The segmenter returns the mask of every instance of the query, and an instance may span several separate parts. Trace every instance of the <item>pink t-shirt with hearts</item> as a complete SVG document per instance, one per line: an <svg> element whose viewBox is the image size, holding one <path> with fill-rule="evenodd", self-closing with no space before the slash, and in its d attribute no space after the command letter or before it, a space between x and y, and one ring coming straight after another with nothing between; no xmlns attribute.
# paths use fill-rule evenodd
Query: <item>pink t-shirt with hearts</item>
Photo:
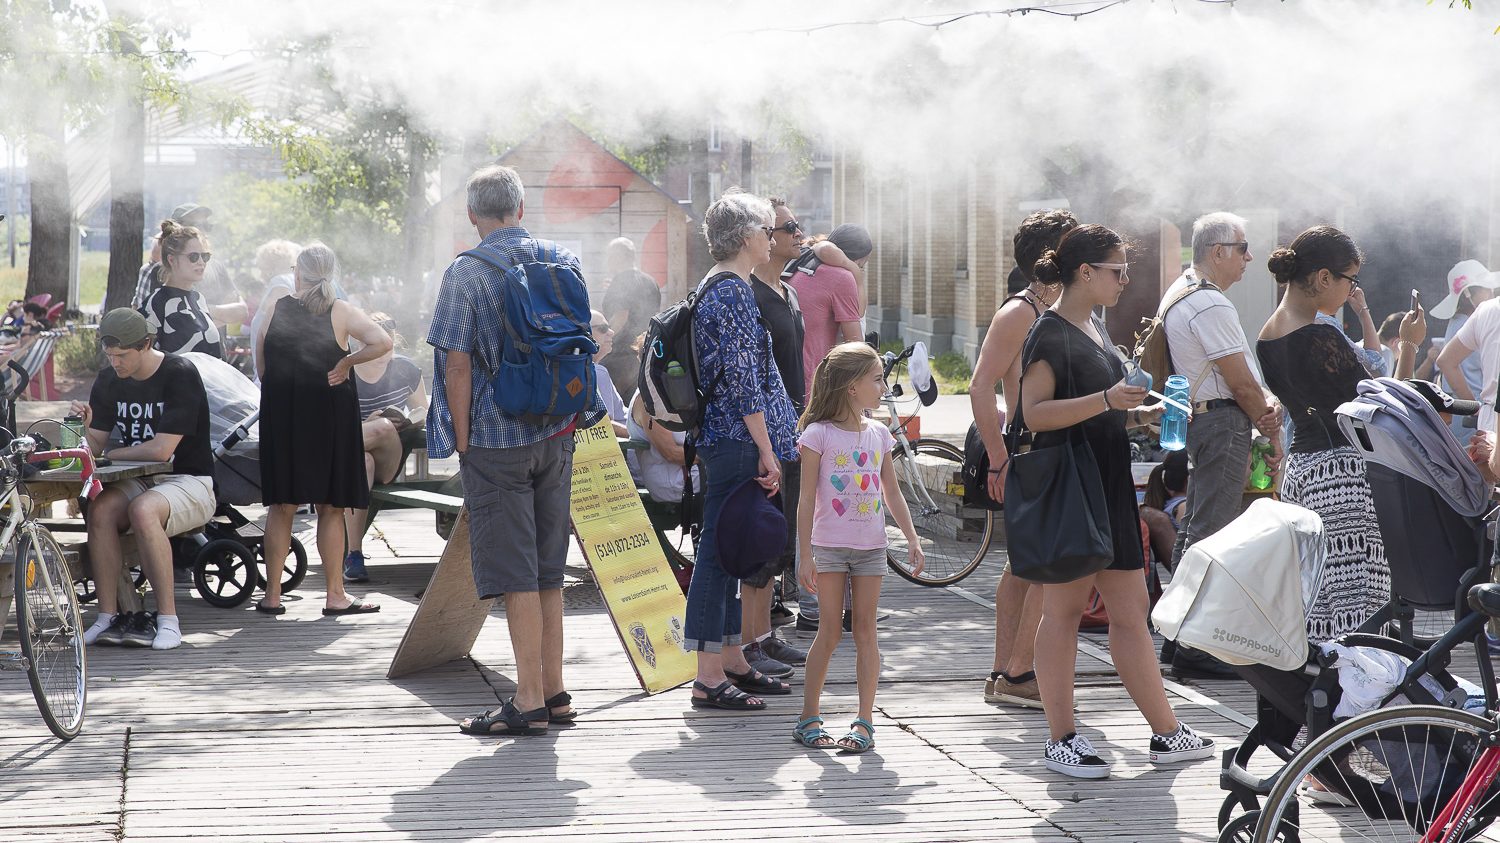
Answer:
<svg viewBox="0 0 1500 843"><path fill-rule="evenodd" d="M882 496L881 471L894 445L893 435L885 426L866 419L863 428L857 432L844 430L830 422L818 422L808 426L798 439L800 445L820 454L817 488L811 542L818 546L864 550L880 549L887 546L885 505ZM804 463L804 471L811 467Z"/></svg>

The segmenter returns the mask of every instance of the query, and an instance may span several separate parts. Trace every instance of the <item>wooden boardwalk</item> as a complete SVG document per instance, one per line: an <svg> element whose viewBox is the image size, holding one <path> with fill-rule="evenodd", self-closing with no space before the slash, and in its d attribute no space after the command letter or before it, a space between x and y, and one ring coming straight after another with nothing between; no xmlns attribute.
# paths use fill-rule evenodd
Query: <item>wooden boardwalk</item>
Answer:
<svg viewBox="0 0 1500 843"><path fill-rule="evenodd" d="M860 757L804 750L789 740L801 696L774 698L768 712L743 714L693 711L685 689L643 697L591 583L568 586L567 675L581 721L540 738L471 738L454 725L512 692L510 658L503 618L488 623L471 657L392 683L383 676L441 547L427 512L382 513L368 546L374 583L352 591L382 602L382 613L354 618L321 618L321 579L315 571L279 618L211 607L195 597L179 597L186 644L171 653L103 648L91 651L91 700L84 734L68 745L55 741L39 722L23 674L0 673L0 841L343 841L511 839L636 841L735 839L823 840L856 836L875 840L1202 841L1215 840L1218 759L1156 770L1146 760L1148 729L1109 668L1103 640L1090 635L1080 659L1079 724L1115 765L1113 779L1088 784L1046 771L1039 758L1046 728L1041 712L985 704L980 687L992 660L993 617L987 607L1001 563L997 554L959 591L917 588L891 576L886 583L881 643L885 667L876 716L878 748ZM1242 738L1253 705L1247 686L1234 682L1172 687L1181 717L1223 743ZM825 705L831 731L845 728L854 704L852 641L838 651Z"/></svg>

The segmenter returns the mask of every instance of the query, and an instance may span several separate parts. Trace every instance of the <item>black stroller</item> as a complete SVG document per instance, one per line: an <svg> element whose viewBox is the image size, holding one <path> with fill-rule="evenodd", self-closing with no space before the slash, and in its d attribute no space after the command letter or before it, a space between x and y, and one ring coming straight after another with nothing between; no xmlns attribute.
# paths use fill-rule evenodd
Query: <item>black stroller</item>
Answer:
<svg viewBox="0 0 1500 843"><path fill-rule="evenodd" d="M233 366L206 354L188 353L182 355L196 366L204 383L210 410L210 435L217 444L214 449L217 507L214 517L198 532L174 538L174 552L179 565L191 569L196 590L203 599L216 607L233 608L246 602L266 580L262 530L235 507L261 504L257 432L259 389ZM282 592L292 591L304 580L308 567L307 549L294 536L282 579Z"/></svg>
<svg viewBox="0 0 1500 843"><path fill-rule="evenodd" d="M1470 415L1478 410L1475 402L1456 402L1429 383L1383 379L1362 381L1359 398L1338 408L1341 429L1364 456L1391 576L1392 599L1357 630L1332 643L1393 653L1408 663L1404 672L1380 702L1380 706L1405 702L1461 708L1478 704L1469 698L1475 689L1458 681L1448 670L1455 647L1476 644L1484 709L1496 711L1495 679L1484 635L1486 616L1471 611L1465 599L1471 585L1488 580L1491 543L1484 532L1489 490L1435 411ZM1305 662L1298 669L1280 669L1258 662L1235 664L1236 671L1257 693L1256 724L1238 747L1225 750L1219 784L1228 793L1217 817L1221 841L1250 841L1262 803L1282 771L1263 778L1248 770L1254 755L1264 747L1284 764L1294 756L1299 735L1308 741L1331 728L1342 696L1339 656L1310 645ZM1453 613L1454 626L1434 641L1417 640L1411 625L1417 611ZM1269 565L1287 560L1264 560Z"/></svg>

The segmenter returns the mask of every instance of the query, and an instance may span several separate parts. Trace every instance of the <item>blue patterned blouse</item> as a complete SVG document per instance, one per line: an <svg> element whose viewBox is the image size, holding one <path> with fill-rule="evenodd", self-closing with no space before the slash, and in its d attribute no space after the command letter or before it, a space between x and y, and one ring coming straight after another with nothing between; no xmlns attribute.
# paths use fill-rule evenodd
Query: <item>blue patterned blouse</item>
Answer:
<svg viewBox="0 0 1500 843"><path fill-rule="evenodd" d="M773 360L770 334L761 319L752 290L744 280L735 277L716 284L700 300L694 313L694 328L700 367L699 384L710 393L697 443L704 446L724 440L753 442L742 417L763 411L772 448L781 460L789 461L798 458L795 440L796 414Z"/></svg>

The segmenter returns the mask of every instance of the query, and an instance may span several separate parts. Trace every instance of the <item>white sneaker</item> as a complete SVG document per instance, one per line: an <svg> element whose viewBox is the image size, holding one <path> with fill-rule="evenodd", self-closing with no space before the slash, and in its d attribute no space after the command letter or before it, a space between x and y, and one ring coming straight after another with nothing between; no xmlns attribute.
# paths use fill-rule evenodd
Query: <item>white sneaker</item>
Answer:
<svg viewBox="0 0 1500 843"><path fill-rule="evenodd" d="M84 631L83 640L86 645L93 645L102 633L111 627L116 615L99 615L91 626Z"/></svg>
<svg viewBox="0 0 1500 843"><path fill-rule="evenodd" d="M1154 763L1171 763L1203 759L1211 757L1215 750L1214 742L1210 739L1199 735L1184 723L1179 723L1179 728L1174 734L1165 736L1153 734L1150 741L1149 752L1150 761Z"/></svg>
<svg viewBox="0 0 1500 843"><path fill-rule="evenodd" d="M176 648L182 644L182 632L174 625L158 625L155 635L151 644L152 650L168 650Z"/></svg>
<svg viewBox="0 0 1500 843"><path fill-rule="evenodd" d="M1074 732L1059 741L1048 740L1044 749L1044 760L1048 769L1073 777L1087 779L1098 779L1107 778L1110 774L1110 764L1100 757L1088 739Z"/></svg>

